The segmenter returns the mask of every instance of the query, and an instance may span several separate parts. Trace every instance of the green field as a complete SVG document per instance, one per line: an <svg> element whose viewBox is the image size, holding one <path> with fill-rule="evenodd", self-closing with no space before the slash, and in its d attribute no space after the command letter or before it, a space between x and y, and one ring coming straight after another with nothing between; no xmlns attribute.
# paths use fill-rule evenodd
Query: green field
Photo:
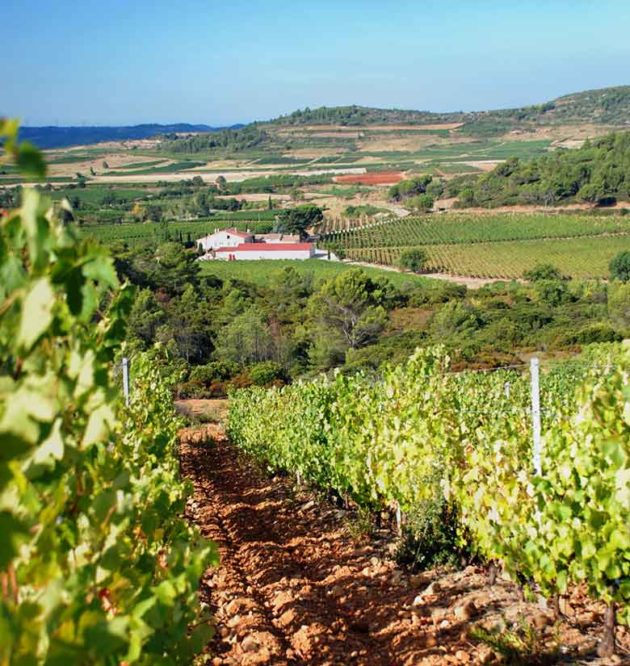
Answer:
<svg viewBox="0 0 630 666"><path fill-rule="evenodd" d="M107 185L89 185L83 188L75 187L64 187L51 191L49 194L53 199L58 200L65 198L71 199L78 198L82 204L87 204L100 205L103 199L107 195L114 194L118 200L133 200L143 198L150 194L151 190L144 188L114 187Z"/></svg>
<svg viewBox="0 0 630 666"><path fill-rule="evenodd" d="M434 244L467 243L555 238L569 238L610 234L630 234L630 216L594 216L559 214L552 215L540 214L513 214L485 215L461 213L437 216L410 217L361 228L327 234L325 241L347 249L413 246Z"/></svg>
<svg viewBox="0 0 630 666"><path fill-rule="evenodd" d="M438 244L423 246L428 256L426 267L428 271L449 273L484 278L511 279L521 278L524 272L541 263L549 263L557 267L563 274L576 278L604 278L608 276L610 260L620 251L630 251L630 235L563 239L529 240L467 244ZM349 249L346 254L350 259L395 266L404 248L384 248Z"/></svg>
<svg viewBox="0 0 630 666"><path fill-rule="evenodd" d="M328 279L355 267L350 264L338 262L333 262L317 259L302 261L280 260L252 261L208 261L200 262L203 275L214 275L223 280L231 279L252 282L264 287L268 282L271 274L280 269L290 266L305 274L312 274L315 281ZM396 286L425 284L429 285L433 282L424 277L411 274L405 274L388 271L376 267L361 269L374 278L385 278L391 281Z"/></svg>

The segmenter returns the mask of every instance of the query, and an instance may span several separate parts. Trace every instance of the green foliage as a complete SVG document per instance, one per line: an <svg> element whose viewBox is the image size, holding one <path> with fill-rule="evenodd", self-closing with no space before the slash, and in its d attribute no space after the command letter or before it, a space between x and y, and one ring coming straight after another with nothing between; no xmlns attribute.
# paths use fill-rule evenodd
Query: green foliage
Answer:
<svg viewBox="0 0 630 666"><path fill-rule="evenodd" d="M511 369L486 373L449 373L449 360L440 348L418 350L406 364L385 370L377 383L369 375L342 376L268 390L250 389L231 394L228 432L236 444L274 469L290 471L315 484L352 498L358 505L376 510L398 506L414 528L428 562L436 555L435 543L449 544L449 527L459 525L458 543L489 560L502 560L507 572L538 584L546 596L565 592L568 585L586 583L593 597L619 603L619 621L630 623L630 541L627 527L630 514L630 422L628 418L630 358L628 346L617 345L591 349L579 361L553 365L541 375L544 432L542 476L536 476L531 466L531 427L529 413L529 377Z"/></svg>
<svg viewBox="0 0 630 666"><path fill-rule="evenodd" d="M411 248L401 253L399 260L399 265L403 268L415 273L421 273L427 258L426 252L419 248Z"/></svg>
<svg viewBox="0 0 630 666"><path fill-rule="evenodd" d="M622 126L627 119L630 108L630 86L620 86L571 94L545 103L516 108L467 113L461 112L444 113L410 110L373 108L354 105L333 107L306 108L278 118L270 124L288 125L335 124L353 126L376 124L403 124L416 125L421 128L423 124L463 122L461 133L478 136L490 136L505 134L516 128L526 129L561 123L590 123Z"/></svg>
<svg viewBox="0 0 630 666"><path fill-rule="evenodd" d="M406 524L403 531L403 539L396 553L396 560L400 563L409 565L417 569L423 570L442 565L459 565L466 555L459 538L459 527L457 514L442 495L438 495L422 502L418 506L413 508L406 517Z"/></svg>
<svg viewBox="0 0 630 666"><path fill-rule="evenodd" d="M351 106L321 107L313 109L306 108L278 118L273 123L283 125L335 124L352 126L370 124L426 123L437 122L443 118L446 123L455 115L459 118L459 114L438 114L428 112L391 109L381 109L352 105Z"/></svg>
<svg viewBox="0 0 630 666"><path fill-rule="evenodd" d="M284 370L279 364L272 361L267 361L252 365L249 369L249 374L252 381L256 386L265 386L270 385L274 382L278 381L282 382L286 376Z"/></svg>
<svg viewBox="0 0 630 666"><path fill-rule="evenodd" d="M610 275L611 279L623 282L630 282L630 251L623 251L616 255L610 262Z"/></svg>
<svg viewBox="0 0 630 666"><path fill-rule="evenodd" d="M537 296L540 302L550 306L555 307L568 300L570 300L571 296L568 288L565 282L559 280L545 279L536 281L535 285Z"/></svg>
<svg viewBox="0 0 630 666"><path fill-rule="evenodd" d="M503 279L519 279L527 271L542 262L553 262L564 275L574 278L604 278L608 276L610 260L624 247L630 248L630 235L610 236L603 234L597 237L594 233L591 237L551 238L543 242L527 239L516 241L496 241L467 244L463 242L439 244L428 243L422 246L427 253L426 271L448 273L473 277ZM397 265L404 247L375 247L351 248L346 250L346 257L352 260L387 265Z"/></svg>
<svg viewBox="0 0 630 666"><path fill-rule="evenodd" d="M464 213L438 217L428 216L410 217L389 221L382 224L328 233L325 237L326 241L340 245L348 249L362 248L407 247L443 244L464 244L499 241L544 239L595 236L614 234L630 235L630 222L623 216L606 217L598 216L528 214L494 215L477 215Z"/></svg>
<svg viewBox="0 0 630 666"><path fill-rule="evenodd" d="M523 273L523 278L531 282L536 282L546 280L562 280L563 277L560 271L554 266L550 264L538 264L531 269Z"/></svg>
<svg viewBox="0 0 630 666"><path fill-rule="evenodd" d="M341 344L348 348L358 348L375 339L385 326L387 315L384 307L387 303L390 287L388 283L375 281L358 268L343 273L325 283L309 304L313 317L319 324L341 340Z"/></svg>
<svg viewBox="0 0 630 666"><path fill-rule="evenodd" d="M389 198L395 201L403 201L412 198L416 199L420 195L426 193L428 185L432 182L433 178L430 174L423 176L418 176L407 180L403 180L389 188Z"/></svg>
<svg viewBox="0 0 630 666"><path fill-rule="evenodd" d="M313 228L323 220L323 210L314 204L307 204L283 210L279 216L276 227L277 231L285 233L297 234L301 237L306 237L308 228Z"/></svg>
<svg viewBox="0 0 630 666"><path fill-rule="evenodd" d="M490 207L518 204L551 205L575 200L606 203L614 202L617 198L627 201L630 197L630 184L628 166L630 162L630 132L622 132L593 140L577 150L559 150L526 162L513 158L497 166L493 171L474 180L470 186L460 193L459 206L479 206Z"/></svg>
<svg viewBox="0 0 630 666"><path fill-rule="evenodd" d="M610 317L613 322L627 331L630 330L630 283L614 283L609 286L608 293L608 309Z"/></svg>
<svg viewBox="0 0 630 666"><path fill-rule="evenodd" d="M111 258L103 248L81 241L51 213L50 202L31 189L25 189L21 208L10 212L0 221L0 437L3 443L0 458L0 662L4 664L108 663L169 664L190 663L211 634L207 613L200 608L196 592L204 567L217 562L216 551L182 518L189 489L180 477L176 445L179 422L172 411L170 392L143 358L133 358L133 402L125 409L110 373L119 352L133 295L130 286L120 287Z"/></svg>
<svg viewBox="0 0 630 666"><path fill-rule="evenodd" d="M405 205L415 211L426 212L432 210L434 203L434 199L429 193L424 193L410 198L406 200Z"/></svg>
<svg viewBox="0 0 630 666"><path fill-rule="evenodd" d="M509 571L520 574L539 585L544 594L564 593L570 583L586 583L593 595L606 601L617 600L620 605L620 621L629 622L630 594L630 540L627 528L630 507L629 480L630 468L630 422L626 416L629 398L628 375L630 360L627 348L613 361L604 354L597 357L597 364L611 363L609 373L596 369L587 373L582 385L567 394L567 375L555 377L555 390L544 403L557 414L546 423L543 447L543 469L540 477L526 473L522 466L522 458L528 455L529 441L517 420L478 430L469 458L469 463L454 487L462 512L462 520L469 530L480 553L490 559L501 559Z"/></svg>
<svg viewBox="0 0 630 666"><path fill-rule="evenodd" d="M18 142L17 138L18 134L18 125L17 121L0 118L0 137L5 155L0 161L0 165L12 159L18 169L24 177L31 178L37 180L43 180L46 175L46 165L40 153L32 144L27 141Z"/></svg>
<svg viewBox="0 0 630 666"><path fill-rule="evenodd" d="M501 629L500 627L490 630L478 626L472 628L470 635L472 639L479 641L489 646L502 657L502 662L508 666L523 666L523 664L553 664L558 663L559 653L558 649L548 652L545 643L544 636L538 633L535 627L522 620L515 629Z"/></svg>
<svg viewBox="0 0 630 666"><path fill-rule="evenodd" d="M216 358L221 361L246 365L272 359L274 348L272 335L268 324L262 312L255 308L250 308L234 317L223 329L216 342Z"/></svg>
<svg viewBox="0 0 630 666"><path fill-rule="evenodd" d="M167 134L160 145L160 151L167 153L177 153L196 154L206 152L217 152L222 155L227 155L257 148L265 145L268 141L268 134L254 124L238 129L228 129L220 131L207 133L197 133L185 136L177 134Z"/></svg>

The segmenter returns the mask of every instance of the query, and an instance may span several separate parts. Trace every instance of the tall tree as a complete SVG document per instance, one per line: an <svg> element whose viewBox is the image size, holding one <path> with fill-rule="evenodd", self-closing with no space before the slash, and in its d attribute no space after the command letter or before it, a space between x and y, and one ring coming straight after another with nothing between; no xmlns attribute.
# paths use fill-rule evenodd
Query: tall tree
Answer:
<svg viewBox="0 0 630 666"><path fill-rule="evenodd" d="M316 205L308 204L284 210L279 216L276 227L278 232L297 234L304 239L307 235L307 229L314 227L323 220L323 210Z"/></svg>

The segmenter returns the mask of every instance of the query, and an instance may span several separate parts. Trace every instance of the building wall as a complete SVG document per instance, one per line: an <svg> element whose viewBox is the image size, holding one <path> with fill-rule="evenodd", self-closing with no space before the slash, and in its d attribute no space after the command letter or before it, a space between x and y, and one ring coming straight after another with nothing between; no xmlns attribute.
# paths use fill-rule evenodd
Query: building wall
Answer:
<svg viewBox="0 0 630 666"><path fill-rule="evenodd" d="M236 260L264 260L281 259L304 260L311 258L313 255L313 250L264 250L264 244L261 243L261 250L255 250L241 251L235 250L232 252L220 252L216 254L216 259L221 260L233 260L232 257Z"/></svg>
<svg viewBox="0 0 630 666"><path fill-rule="evenodd" d="M206 252L211 249L216 249L220 247L235 247L240 244L252 239L252 236L238 236L224 231L220 231L209 235L197 241L198 245L201 245Z"/></svg>

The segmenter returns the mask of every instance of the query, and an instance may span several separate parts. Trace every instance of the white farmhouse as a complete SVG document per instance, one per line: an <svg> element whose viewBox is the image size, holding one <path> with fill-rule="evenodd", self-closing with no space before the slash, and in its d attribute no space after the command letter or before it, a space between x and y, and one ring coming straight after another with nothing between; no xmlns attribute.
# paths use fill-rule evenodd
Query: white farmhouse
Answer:
<svg viewBox="0 0 630 666"><path fill-rule="evenodd" d="M213 253L215 259L231 261L238 260L264 260L283 259L304 260L312 258L315 254L314 243L260 242L247 242L239 244L235 247L221 247Z"/></svg>
<svg viewBox="0 0 630 666"><path fill-rule="evenodd" d="M254 236L248 232L242 232L235 229L226 229L224 230L216 230L215 232L197 240L197 245L201 247L206 252L220 248L233 248L240 244L253 242Z"/></svg>

